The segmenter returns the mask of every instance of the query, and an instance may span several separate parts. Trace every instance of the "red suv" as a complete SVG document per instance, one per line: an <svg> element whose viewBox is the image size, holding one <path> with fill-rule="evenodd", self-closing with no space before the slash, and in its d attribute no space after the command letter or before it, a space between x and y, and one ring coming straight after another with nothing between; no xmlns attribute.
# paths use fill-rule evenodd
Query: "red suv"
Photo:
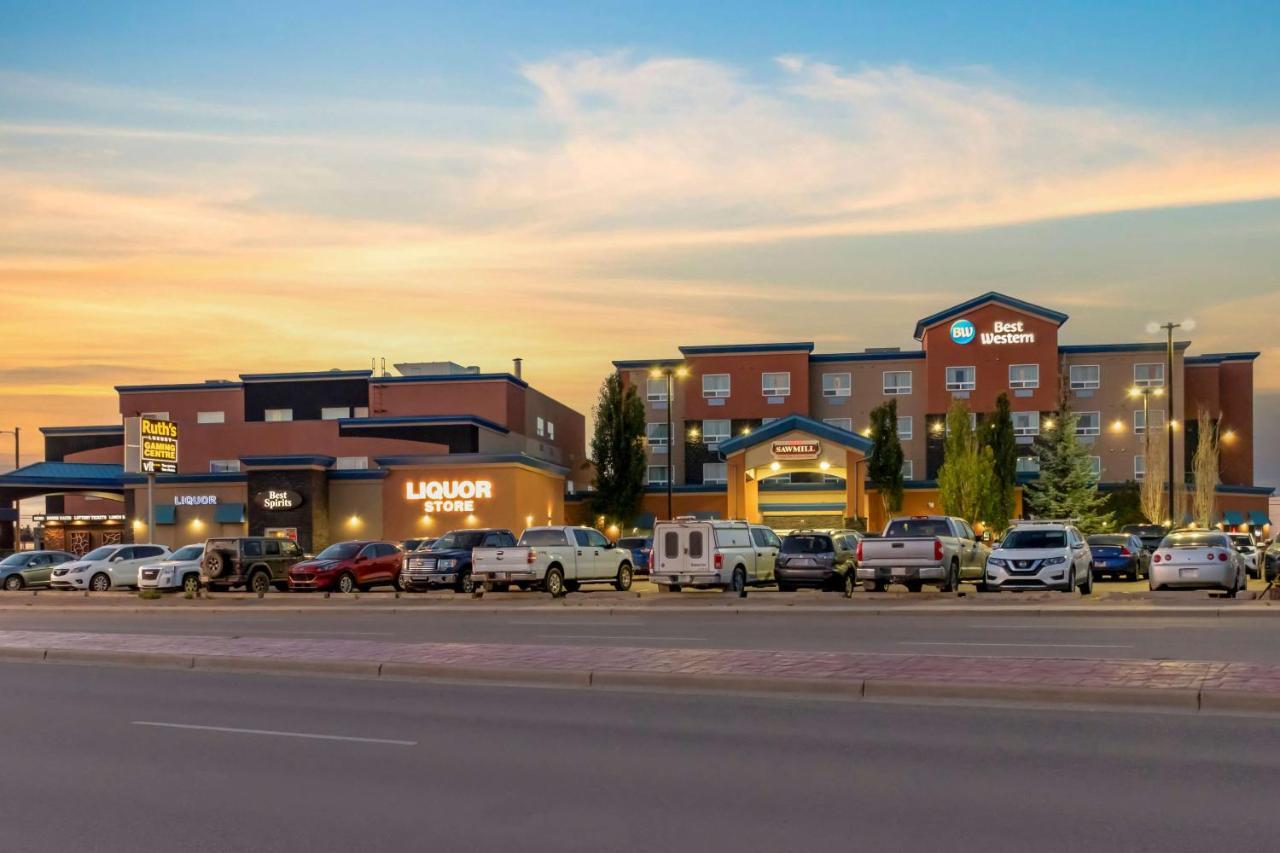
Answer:
<svg viewBox="0 0 1280 853"><path fill-rule="evenodd" d="M403 554L396 544L379 541L356 540L332 544L315 557L296 564L289 569L288 580L290 590L329 590L347 593L356 590L365 591L377 584L397 584Z"/></svg>

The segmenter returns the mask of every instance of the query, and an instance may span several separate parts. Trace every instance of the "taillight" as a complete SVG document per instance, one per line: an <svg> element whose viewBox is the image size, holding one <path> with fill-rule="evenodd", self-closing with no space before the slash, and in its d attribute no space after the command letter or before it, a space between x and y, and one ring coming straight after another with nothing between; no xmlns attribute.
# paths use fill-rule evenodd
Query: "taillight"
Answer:
<svg viewBox="0 0 1280 853"><path fill-rule="evenodd" d="M1217 555L1218 560L1224 562L1228 560L1228 556L1226 552L1219 552Z"/></svg>
<svg viewBox="0 0 1280 853"><path fill-rule="evenodd" d="M856 551L856 560L861 563L863 559L863 541L859 540L857 544Z"/></svg>
<svg viewBox="0 0 1280 853"><path fill-rule="evenodd" d="M535 549L530 548L527 553L527 563L532 564L536 561L537 553Z"/></svg>
<svg viewBox="0 0 1280 853"><path fill-rule="evenodd" d="M935 539L934 544L934 560L940 560L943 558L943 542L939 539Z"/></svg>
<svg viewBox="0 0 1280 853"><path fill-rule="evenodd" d="M1153 562L1158 563L1162 561L1162 556L1158 553L1153 555L1152 560Z"/></svg>
<svg viewBox="0 0 1280 853"><path fill-rule="evenodd" d="M722 570L723 566L723 554L718 552L714 554L714 567L717 571Z"/></svg>
<svg viewBox="0 0 1280 853"><path fill-rule="evenodd" d="M1124 557L1128 557L1133 556L1127 547L1121 547L1120 552L1120 556Z"/></svg>

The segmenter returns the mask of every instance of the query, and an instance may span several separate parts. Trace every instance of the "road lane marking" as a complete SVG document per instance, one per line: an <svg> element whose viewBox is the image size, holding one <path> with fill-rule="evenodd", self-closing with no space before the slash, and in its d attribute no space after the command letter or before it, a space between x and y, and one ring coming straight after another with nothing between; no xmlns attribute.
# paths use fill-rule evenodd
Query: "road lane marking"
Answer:
<svg viewBox="0 0 1280 853"><path fill-rule="evenodd" d="M295 732L225 727L151 721L131 721L131 725L150 727L241 734L337 741L405 746L416 746L418 742L402 740Z"/></svg>
<svg viewBox="0 0 1280 853"><path fill-rule="evenodd" d="M642 621L627 621L623 619L618 620L593 621L571 620L508 620L507 624L512 625L545 627L546 626L575 627L635 627L647 624Z"/></svg>
<svg viewBox="0 0 1280 853"><path fill-rule="evenodd" d="M1132 649L1133 645L1093 644L1063 644L1041 643L992 643L956 641L952 642L930 641L900 641L898 645L925 646L952 646L985 647L1045 648Z"/></svg>
<svg viewBox="0 0 1280 853"><path fill-rule="evenodd" d="M543 634L539 637L546 639L599 639L622 640L644 640L687 641L708 642L710 638L698 637L664 636L642 635L605 635L583 634Z"/></svg>

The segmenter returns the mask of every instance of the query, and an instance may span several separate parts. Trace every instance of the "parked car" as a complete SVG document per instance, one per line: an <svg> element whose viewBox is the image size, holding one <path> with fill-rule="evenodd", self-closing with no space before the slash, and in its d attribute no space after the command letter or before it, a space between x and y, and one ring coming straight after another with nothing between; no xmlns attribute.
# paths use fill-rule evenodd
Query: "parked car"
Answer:
<svg viewBox="0 0 1280 853"><path fill-rule="evenodd" d="M211 539L206 542L200 573L201 583L211 590L226 590L239 585L250 591L260 593L268 591L273 585L279 590L289 589L288 571L291 567L305 558L297 542L271 537L235 537Z"/></svg>
<svg viewBox="0 0 1280 853"><path fill-rule="evenodd" d="M634 571L638 574L649 574L651 570L653 537L624 537L617 540L617 545L630 551L632 555Z"/></svg>
<svg viewBox="0 0 1280 853"><path fill-rule="evenodd" d="M742 592L747 586L771 583L775 578L775 564L782 542L772 529L745 521L705 520L678 517L675 521L658 521L654 533L655 545L651 577L661 590L677 592L684 586L703 588L716 587Z"/></svg>
<svg viewBox="0 0 1280 853"><path fill-rule="evenodd" d="M1120 532L1137 536L1149 553L1154 553L1164 539L1170 532L1170 528L1164 525L1154 524L1129 524L1122 527Z"/></svg>
<svg viewBox="0 0 1280 853"><path fill-rule="evenodd" d="M112 588L132 588L138 585L138 570L143 564L153 562L168 555L170 551L166 546L150 544L130 544L126 545L105 545L91 551L77 560L65 562L53 570L50 581L53 589L105 591Z"/></svg>
<svg viewBox="0 0 1280 853"><path fill-rule="evenodd" d="M631 552L617 546L594 528L568 526L526 528L515 547L478 547L472 551L472 575L475 583L496 584L512 583L521 588L539 587L557 597L576 590L584 583L612 583L620 592L630 589L633 576Z"/></svg>
<svg viewBox="0 0 1280 853"><path fill-rule="evenodd" d="M1280 534L1277 534L1265 551L1264 558L1264 579L1269 583L1275 580L1280 574Z"/></svg>
<svg viewBox="0 0 1280 853"><path fill-rule="evenodd" d="M1086 539L1092 556L1092 571L1095 578L1104 575L1109 575L1114 578L1124 575L1129 581L1136 581L1149 576L1150 553L1136 534L1096 534Z"/></svg>
<svg viewBox="0 0 1280 853"><path fill-rule="evenodd" d="M816 531L795 531L783 537L775 564L775 575L779 591L791 591L801 586L837 590L851 596L857 583L856 572L856 550L862 534L849 530L820 530Z"/></svg>
<svg viewBox="0 0 1280 853"><path fill-rule="evenodd" d="M400 547L403 552L407 553L428 548L437 540L434 538L413 538L404 540L400 543Z"/></svg>
<svg viewBox="0 0 1280 853"><path fill-rule="evenodd" d="M201 560L203 556L205 547L202 542L185 546L170 554L166 560L142 565L138 571L138 589L153 589L164 590L180 588L187 592L194 593L199 589L200 581L199 577Z"/></svg>
<svg viewBox="0 0 1280 853"><path fill-rule="evenodd" d="M1154 591L1175 588L1224 590L1232 597L1247 584L1245 563L1229 536L1219 531L1189 530L1170 533L1152 556L1149 588Z"/></svg>
<svg viewBox="0 0 1280 853"><path fill-rule="evenodd" d="M1251 533L1229 533L1228 535L1236 547L1246 565L1247 576L1254 577L1262 577L1261 568L1259 564L1259 553L1258 544Z"/></svg>
<svg viewBox="0 0 1280 853"><path fill-rule="evenodd" d="M331 544L314 557L305 559L290 566L287 572L288 588L295 591L333 591L348 593L358 590L367 591L375 585L396 585L401 569L402 553L398 545L391 542L363 540L353 540Z"/></svg>
<svg viewBox="0 0 1280 853"><path fill-rule="evenodd" d="M987 590L1022 589L1053 589L1072 594L1078 587L1084 596L1093 592L1093 559L1090 548L1082 535L1073 525L1062 522L1041 521L1037 522L1015 522L987 558L984 581Z"/></svg>
<svg viewBox="0 0 1280 853"><path fill-rule="evenodd" d="M74 554L61 551L39 550L41 551L17 551L0 560L0 585L6 590L15 591L27 588L49 587L54 567L76 559Z"/></svg>
<svg viewBox="0 0 1280 853"><path fill-rule="evenodd" d="M939 585L943 591L955 591L963 580L982 581L984 567L990 550L964 519L945 516L913 516L892 519L886 526L881 537L860 540L856 554L858 578L876 591L883 591L890 582L904 583L911 592L919 592L925 584Z"/></svg>
<svg viewBox="0 0 1280 853"><path fill-rule="evenodd" d="M508 529L466 529L451 531L433 541L430 546L405 556L400 576L401 588L408 590L428 589L432 587L451 586L457 591L470 594L474 589L472 570L472 552L476 547L497 548L516 547L516 536Z"/></svg>

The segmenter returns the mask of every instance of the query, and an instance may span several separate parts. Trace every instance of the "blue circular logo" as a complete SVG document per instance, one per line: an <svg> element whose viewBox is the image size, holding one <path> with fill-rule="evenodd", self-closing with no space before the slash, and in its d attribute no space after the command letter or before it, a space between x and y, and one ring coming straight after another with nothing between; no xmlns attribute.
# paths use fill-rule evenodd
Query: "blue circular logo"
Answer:
<svg viewBox="0 0 1280 853"><path fill-rule="evenodd" d="M973 323L965 318L954 322L950 328L950 336L953 342L960 344L967 344L973 341L976 335L976 329Z"/></svg>

